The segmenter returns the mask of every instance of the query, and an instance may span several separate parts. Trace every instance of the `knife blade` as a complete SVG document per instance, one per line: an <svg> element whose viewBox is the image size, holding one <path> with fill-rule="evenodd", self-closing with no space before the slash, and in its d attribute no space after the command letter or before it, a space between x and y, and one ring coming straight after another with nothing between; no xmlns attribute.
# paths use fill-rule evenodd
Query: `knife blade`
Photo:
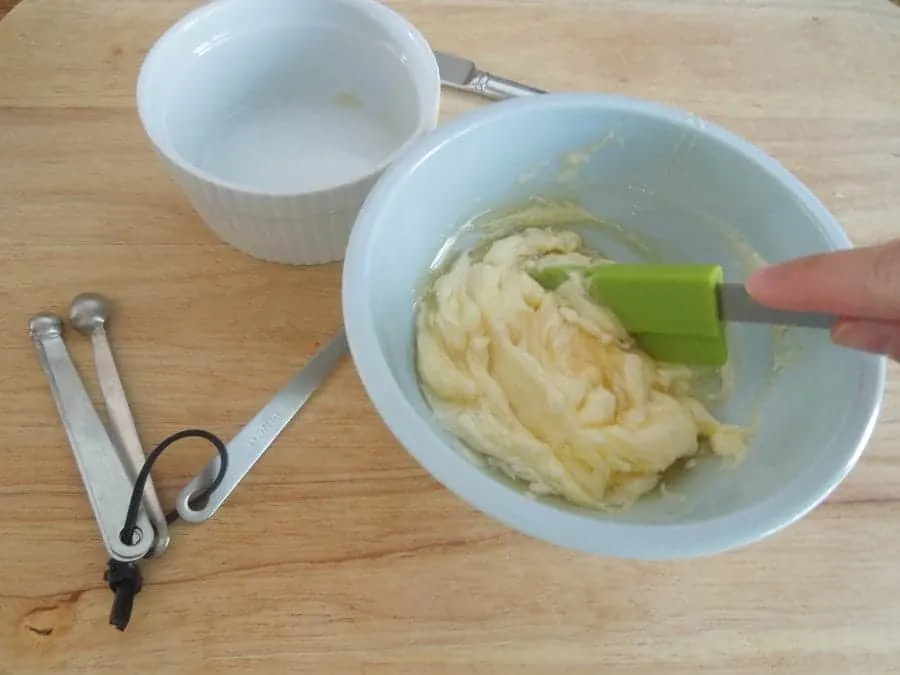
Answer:
<svg viewBox="0 0 900 675"><path fill-rule="evenodd" d="M442 84L454 89L479 95L494 100L542 94L547 92L515 81L500 77L478 68L474 62L451 54L435 51L434 53L438 64Z"/></svg>

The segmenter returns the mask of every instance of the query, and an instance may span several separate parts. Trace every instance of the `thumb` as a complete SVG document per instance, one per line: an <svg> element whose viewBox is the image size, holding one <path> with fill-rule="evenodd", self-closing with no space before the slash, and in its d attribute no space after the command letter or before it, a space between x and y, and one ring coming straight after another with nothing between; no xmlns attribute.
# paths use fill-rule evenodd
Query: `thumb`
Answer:
<svg viewBox="0 0 900 675"><path fill-rule="evenodd" d="M835 343L850 348L871 353L887 356L896 361L900 361L900 322L885 322L861 320L846 320L838 323L832 330L832 338Z"/></svg>
<svg viewBox="0 0 900 675"><path fill-rule="evenodd" d="M780 309L826 312L849 317L883 320L900 320L900 239L884 244L810 256L771 266L758 271L749 278L746 284L747 291L759 302Z"/></svg>

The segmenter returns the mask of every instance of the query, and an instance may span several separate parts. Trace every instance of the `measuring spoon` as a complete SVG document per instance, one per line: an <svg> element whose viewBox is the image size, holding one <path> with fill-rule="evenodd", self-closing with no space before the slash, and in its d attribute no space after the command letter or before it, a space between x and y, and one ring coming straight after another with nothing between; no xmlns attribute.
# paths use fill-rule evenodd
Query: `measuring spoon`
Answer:
<svg viewBox="0 0 900 675"><path fill-rule="evenodd" d="M146 459L106 332L106 325L111 315L111 303L102 295L95 293L82 293L74 298L69 307L69 318L73 327L83 334L91 338L95 365L101 391L114 434L121 449L121 458L132 471L132 480L135 480ZM153 548L153 555L158 556L166 550L170 542L170 535L165 514L152 481L148 476L143 497L143 503L156 532Z"/></svg>
<svg viewBox="0 0 900 675"><path fill-rule="evenodd" d="M51 392L70 444L102 538L111 558L130 563L146 556L154 541L152 527L146 513L140 512L132 544L123 543L121 534L133 487L132 476L120 456L94 406L63 340L63 325L60 317L51 313L40 313L30 319L29 330L42 368L49 382Z"/></svg>
<svg viewBox="0 0 900 675"><path fill-rule="evenodd" d="M219 486L211 493L204 504L192 504L192 498L212 483L219 470L219 456L215 457L181 492L176 501L176 510L185 521L202 522L212 517L236 487L306 403L348 350L344 328L314 355L288 383L227 445L229 461L226 474Z"/></svg>

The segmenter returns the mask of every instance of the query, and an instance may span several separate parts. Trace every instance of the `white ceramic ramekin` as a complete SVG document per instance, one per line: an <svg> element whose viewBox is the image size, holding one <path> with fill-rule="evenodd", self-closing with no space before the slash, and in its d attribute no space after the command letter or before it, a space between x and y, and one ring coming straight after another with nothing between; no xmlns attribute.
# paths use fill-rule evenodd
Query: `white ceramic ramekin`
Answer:
<svg viewBox="0 0 900 675"><path fill-rule="evenodd" d="M409 145L436 127L440 100L440 78L433 52L423 36L404 18L375 0L218 0L189 13L169 29L148 52L137 81L137 105L141 121L155 149L206 224L227 243L257 258L290 264L313 264L341 260L357 212L378 177Z"/></svg>

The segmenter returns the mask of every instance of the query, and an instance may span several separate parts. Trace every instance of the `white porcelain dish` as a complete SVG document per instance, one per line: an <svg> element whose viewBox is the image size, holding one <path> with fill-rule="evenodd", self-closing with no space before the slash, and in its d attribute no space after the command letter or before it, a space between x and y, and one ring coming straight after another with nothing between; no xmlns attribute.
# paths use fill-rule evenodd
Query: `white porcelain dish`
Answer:
<svg viewBox="0 0 900 675"><path fill-rule="evenodd" d="M375 0L217 0L190 13L165 32L148 53L138 77L137 104L142 123L154 147L207 225L226 242L256 257L284 263L309 264L342 260L351 227L363 200L381 172L413 142L436 127L440 100L440 79L434 55L423 36L404 18Z"/></svg>
<svg viewBox="0 0 900 675"><path fill-rule="evenodd" d="M386 425L425 469L465 501L522 532L559 545L596 554L639 559L674 559L719 553L763 539L801 518L828 496L854 466L869 438L882 400L885 360L834 346L825 331L792 328L784 338L767 326L734 326L730 335L735 371L734 391L714 412L724 420L747 424L756 405L759 423L746 457L734 467L710 456L669 485L674 495L653 495L621 514L603 514L528 495L522 488L488 472L466 458L457 441L438 425L419 389L414 362L414 303L432 264L463 224L485 211L501 209L534 195L554 200L571 199L673 261L721 262L729 280L744 279L753 263L752 248L766 263L852 245L839 225L809 190L775 161L737 136L688 114L643 101L593 94L551 94L495 104L457 118L421 141L383 175L367 200L354 227L344 265L343 310L352 355L365 388ZM611 230L577 226L587 243L623 259L641 257Z"/></svg>

